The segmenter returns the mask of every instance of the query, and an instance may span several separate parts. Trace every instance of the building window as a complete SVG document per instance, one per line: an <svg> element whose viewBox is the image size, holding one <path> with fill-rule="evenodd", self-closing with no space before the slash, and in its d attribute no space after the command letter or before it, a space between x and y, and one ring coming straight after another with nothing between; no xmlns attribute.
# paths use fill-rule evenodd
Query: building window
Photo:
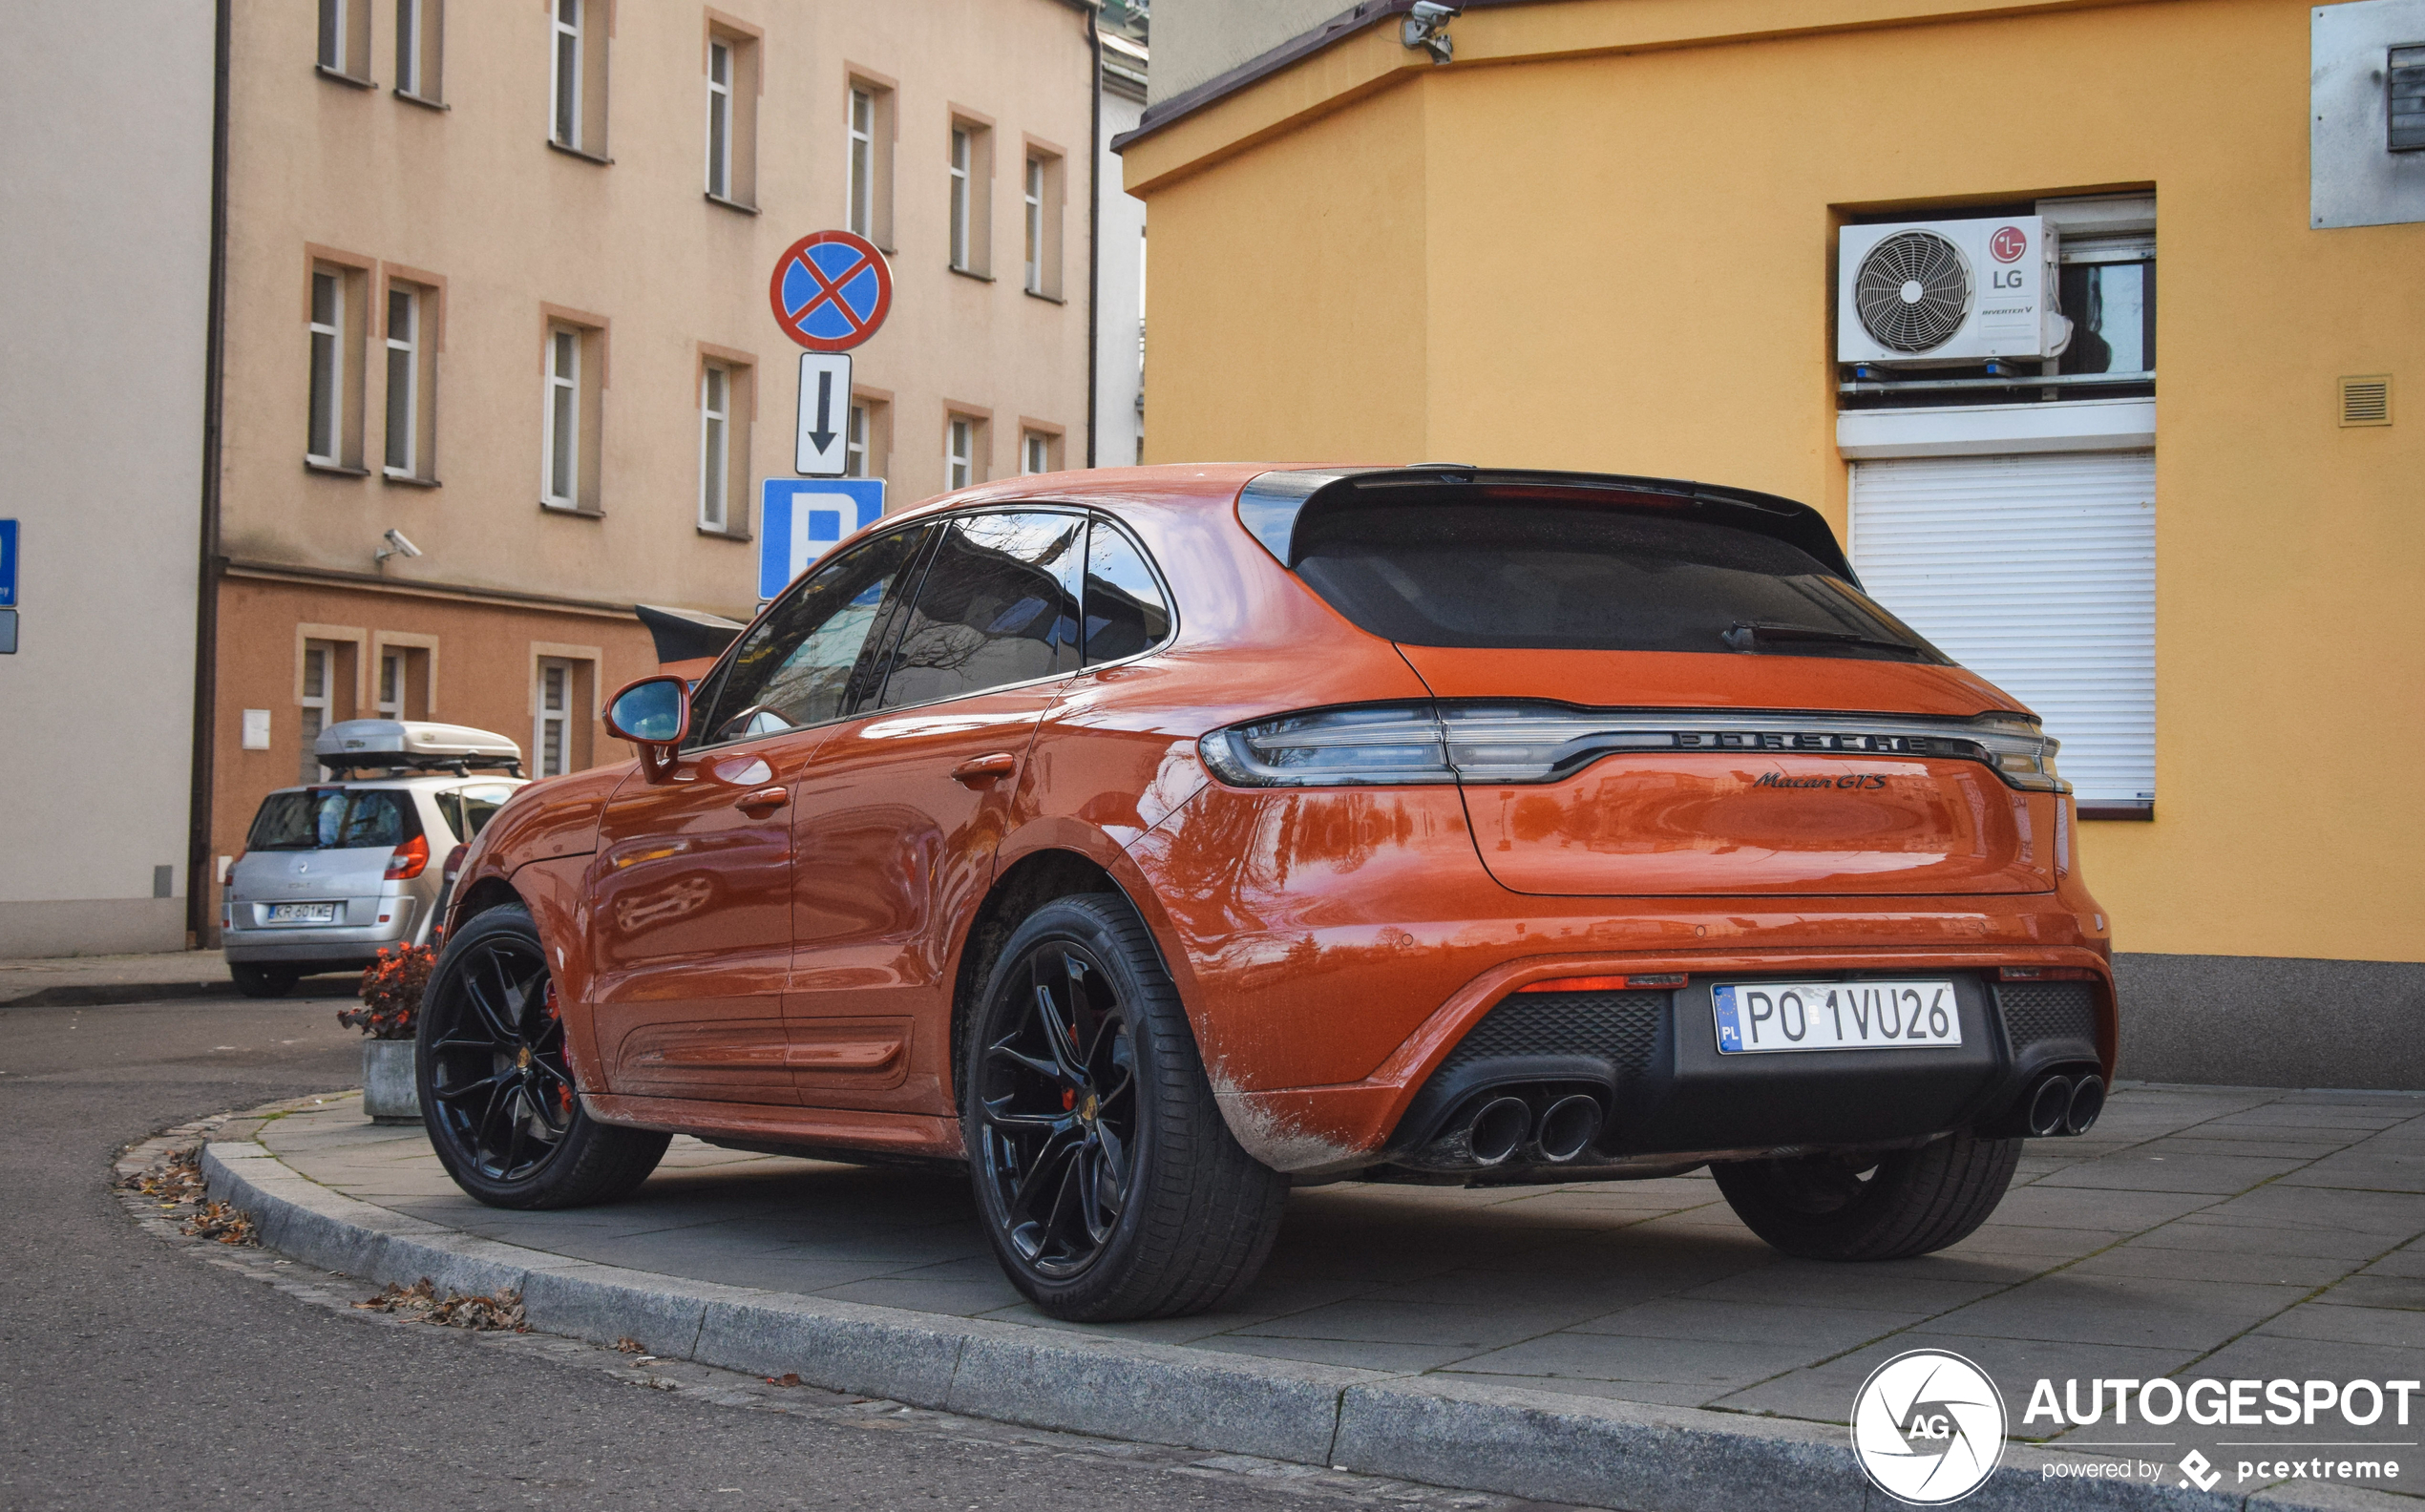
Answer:
<svg viewBox="0 0 2425 1512"><path fill-rule="evenodd" d="M538 698L533 746L538 777L561 775L571 771L571 727L575 691L575 664L561 659L542 659L538 664Z"/></svg>
<svg viewBox="0 0 2425 1512"><path fill-rule="evenodd" d="M708 33L706 45L706 192L710 199L739 206L754 206L755 111L757 70L755 38L719 27Z"/></svg>
<svg viewBox="0 0 2425 1512"><path fill-rule="evenodd" d="M304 649L299 701L299 782L309 783L321 781L325 772L316 757L317 739L326 727L334 721L335 697L341 647L336 641L306 640Z"/></svg>
<svg viewBox="0 0 2425 1512"><path fill-rule="evenodd" d="M895 93L888 84L861 75L852 75L847 94L846 179L845 226L887 251L892 249L893 150L895 136Z"/></svg>
<svg viewBox="0 0 2425 1512"><path fill-rule="evenodd" d="M1063 158L1047 153L1032 150L1025 161L1023 197L1024 211L1024 288L1026 292L1057 300L1063 296L1061 231L1063 190Z"/></svg>
<svg viewBox="0 0 2425 1512"><path fill-rule="evenodd" d="M429 682L430 649L423 647L388 645L380 648L378 662L377 713L383 718L398 720L423 720L429 717L430 687Z"/></svg>
<svg viewBox="0 0 2425 1512"><path fill-rule="evenodd" d="M427 103L440 103L443 98L443 53L444 0L396 0L397 52L395 93Z"/></svg>
<svg viewBox="0 0 2425 1512"><path fill-rule="evenodd" d="M982 125L966 120L954 120L951 132L949 164L949 257L952 269L983 277L990 274L989 186L991 179L991 132Z"/></svg>
<svg viewBox="0 0 2425 1512"><path fill-rule="evenodd" d="M731 370L723 365L709 364L703 368L701 394L701 455L700 529L720 533L728 530L730 460Z"/></svg>
<svg viewBox="0 0 2425 1512"><path fill-rule="evenodd" d="M311 299L309 322L310 373L307 458L328 466L339 466L343 425L342 395L344 277L338 270L315 268L311 276Z"/></svg>
<svg viewBox="0 0 2425 1512"><path fill-rule="evenodd" d="M1030 475L1057 471L1058 461L1056 454L1061 437L1044 430L1029 429L1022 431L1022 472Z"/></svg>
<svg viewBox="0 0 2425 1512"><path fill-rule="evenodd" d="M602 160L606 154L606 94L608 36L611 32L611 0L553 0L551 10L551 68L550 139L555 145Z"/></svg>
<svg viewBox="0 0 2425 1512"><path fill-rule="evenodd" d="M423 295L409 285L390 284L388 293L386 342L387 357L386 381L385 470L389 476L412 477L420 475L419 464L422 423L420 397L423 360L422 332Z"/></svg>
<svg viewBox="0 0 2425 1512"><path fill-rule="evenodd" d="M317 261L311 265L307 312L308 367L306 460L316 467L353 470L362 466L362 399L365 348L362 314L369 284L366 270Z"/></svg>
<svg viewBox="0 0 2425 1512"><path fill-rule="evenodd" d="M844 475L862 478L870 475L868 469L868 432L869 421L868 405L854 402L850 408L847 423Z"/></svg>
<svg viewBox="0 0 2425 1512"><path fill-rule="evenodd" d="M564 326L550 328L548 348L545 502L554 508L578 509L580 501L580 333Z"/></svg>
<svg viewBox="0 0 2425 1512"><path fill-rule="evenodd" d="M953 415L948 421L946 457L946 491L969 487L979 480L977 473L977 444L980 422L968 416Z"/></svg>
<svg viewBox="0 0 2425 1512"><path fill-rule="evenodd" d="M360 82L368 80L369 73L369 0L319 0L317 63L322 70Z"/></svg>

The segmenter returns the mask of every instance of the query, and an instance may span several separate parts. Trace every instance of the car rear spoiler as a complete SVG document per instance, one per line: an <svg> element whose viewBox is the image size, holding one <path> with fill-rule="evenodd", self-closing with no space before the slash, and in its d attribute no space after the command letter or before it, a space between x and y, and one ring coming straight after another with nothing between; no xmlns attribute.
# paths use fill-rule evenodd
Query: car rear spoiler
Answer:
<svg viewBox="0 0 2425 1512"><path fill-rule="evenodd" d="M1476 501L1547 501L1652 509L1767 536L1797 547L1844 580L1858 586L1858 578L1824 515L1806 504L1753 491L1666 478L1429 464L1404 468L1275 470L1250 479L1238 497L1237 512L1248 532L1288 569L1296 568L1297 526L1314 503L1420 491L1429 499L1468 495Z"/></svg>

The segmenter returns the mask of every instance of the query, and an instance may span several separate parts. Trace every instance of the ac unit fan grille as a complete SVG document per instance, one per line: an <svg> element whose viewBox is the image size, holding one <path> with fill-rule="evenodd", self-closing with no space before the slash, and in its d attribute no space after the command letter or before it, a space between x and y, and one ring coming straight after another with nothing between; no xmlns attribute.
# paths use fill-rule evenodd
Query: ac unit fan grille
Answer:
<svg viewBox="0 0 2425 1512"><path fill-rule="evenodd" d="M1855 284L1854 302L1864 328L1883 346L1895 351L1920 353L1941 346L1960 328L1970 309L1972 290L1970 271L1958 249L1943 237L1926 231L1903 231L1877 243L1863 260Z"/></svg>

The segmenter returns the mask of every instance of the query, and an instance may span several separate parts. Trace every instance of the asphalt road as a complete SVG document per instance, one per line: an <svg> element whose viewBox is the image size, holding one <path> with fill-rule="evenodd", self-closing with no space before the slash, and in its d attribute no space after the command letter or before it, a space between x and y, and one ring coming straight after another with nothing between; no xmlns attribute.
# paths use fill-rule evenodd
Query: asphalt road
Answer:
<svg viewBox="0 0 2425 1512"><path fill-rule="evenodd" d="M334 1023L335 998L264 1003L240 1000L0 1010L0 1509L316 1504L348 1508L689 1508L1343 1507L1371 1502L1213 1476L935 1433L888 1433L634 1389L601 1371L491 1347L451 1329L393 1326L298 1300L140 1229L109 1188L110 1163L124 1145L193 1118L358 1083L360 1036Z"/></svg>

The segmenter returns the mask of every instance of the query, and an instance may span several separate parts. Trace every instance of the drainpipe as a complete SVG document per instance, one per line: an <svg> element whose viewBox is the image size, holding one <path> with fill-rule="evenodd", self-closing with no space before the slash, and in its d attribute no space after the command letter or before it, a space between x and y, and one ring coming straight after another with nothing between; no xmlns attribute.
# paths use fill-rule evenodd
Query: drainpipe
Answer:
<svg viewBox="0 0 2425 1512"><path fill-rule="evenodd" d="M1087 319L1087 399L1085 461L1088 470L1097 466L1096 448L1099 352L1100 214L1101 207L1100 160L1102 146L1103 48L1099 26L1099 3L1089 0L1086 10L1087 31L1092 61L1092 88L1090 95Z"/></svg>
<svg viewBox="0 0 2425 1512"><path fill-rule="evenodd" d="M215 878L212 823L215 776L216 661L221 556L221 494L227 276L227 223L233 0L216 0L210 222L198 578L197 635L194 686L187 870L187 947L198 950L207 940Z"/></svg>

